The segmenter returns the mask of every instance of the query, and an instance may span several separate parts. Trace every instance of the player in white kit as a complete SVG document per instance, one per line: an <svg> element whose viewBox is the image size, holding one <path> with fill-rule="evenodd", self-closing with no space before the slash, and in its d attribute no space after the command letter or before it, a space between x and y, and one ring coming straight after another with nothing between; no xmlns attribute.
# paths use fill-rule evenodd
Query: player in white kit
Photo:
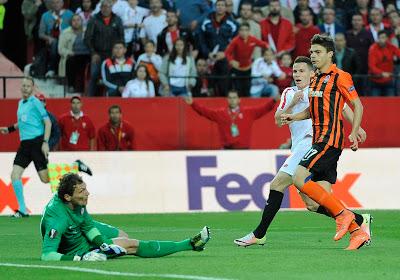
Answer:
<svg viewBox="0 0 400 280"><path fill-rule="evenodd" d="M291 149L291 154L286 160L271 183L269 197L263 212L262 218L257 228L245 236L234 240L235 244L245 247L253 245L264 245L266 241L266 233L269 226L280 208L283 198L285 189L294 183L292 177L295 173L300 161L312 145L313 132L311 119L293 122L289 124L292 144ZM281 128L281 114L286 113L296 114L303 111L309 107L309 86L313 73L311 60L307 57L299 56L295 61L293 65L293 78L296 86L287 88L283 91L280 104L275 114L275 120L277 125ZM302 199L306 204L308 210L316 212L321 209L325 212L325 208L320 208L318 204L306 196L301 194ZM352 110L346 105L343 110L343 115L347 121L352 122L353 114ZM364 142L366 138L366 133L361 127L358 136L360 142ZM324 188L330 189L332 185L328 185ZM325 213L320 214L330 215Z"/></svg>

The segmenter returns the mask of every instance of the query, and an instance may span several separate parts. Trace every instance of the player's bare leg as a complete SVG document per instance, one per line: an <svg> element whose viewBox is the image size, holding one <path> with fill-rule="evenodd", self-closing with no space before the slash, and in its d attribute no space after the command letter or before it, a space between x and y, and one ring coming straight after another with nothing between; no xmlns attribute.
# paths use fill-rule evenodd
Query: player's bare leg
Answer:
<svg viewBox="0 0 400 280"><path fill-rule="evenodd" d="M332 215L335 219L336 223L336 233L334 237L334 241L340 240L347 232L355 217L353 213L346 209L342 203L338 200L330 193L325 190L322 186L317 183L310 180L305 182L306 178L310 178L311 172L303 166L299 165L294 176L293 181L295 186L302 192L322 206L328 210Z"/></svg>
<svg viewBox="0 0 400 280"><path fill-rule="evenodd" d="M38 171L38 174L41 181L46 184L50 182L49 181L48 169L46 169Z"/></svg>
<svg viewBox="0 0 400 280"><path fill-rule="evenodd" d="M288 174L280 170L273 180L270 185L270 193L265 207L263 211L262 218L259 224L256 229L245 236L241 238L233 240L235 241L233 242L239 246L245 247L253 245L264 245L266 241L266 237L265 236L269 226L273 220L276 214L279 210L281 205L285 189L292 184L292 177Z"/></svg>

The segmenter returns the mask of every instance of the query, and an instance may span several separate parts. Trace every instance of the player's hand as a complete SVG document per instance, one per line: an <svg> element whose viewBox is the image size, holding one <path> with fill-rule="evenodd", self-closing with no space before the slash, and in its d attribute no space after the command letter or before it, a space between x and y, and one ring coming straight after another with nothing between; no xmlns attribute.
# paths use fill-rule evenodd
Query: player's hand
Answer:
<svg viewBox="0 0 400 280"><path fill-rule="evenodd" d="M361 143L362 143L366 141L367 135L364 129L360 127L358 132L357 135L357 140Z"/></svg>
<svg viewBox="0 0 400 280"><path fill-rule="evenodd" d="M115 258L121 256L128 254L127 253L126 249L118 245L114 244L112 244L108 245L107 243L103 243L100 247L100 250L106 255L108 259L113 258Z"/></svg>
<svg viewBox="0 0 400 280"><path fill-rule="evenodd" d="M281 114L281 124L284 125L289 124L294 121L293 119L293 115L291 114Z"/></svg>
<svg viewBox="0 0 400 280"><path fill-rule="evenodd" d="M0 133L3 134L8 134L9 132L7 127L0 127Z"/></svg>
<svg viewBox="0 0 400 280"><path fill-rule="evenodd" d="M192 105L193 103L193 98L190 96L185 96L184 98L185 102L189 105Z"/></svg>
<svg viewBox="0 0 400 280"><path fill-rule="evenodd" d="M42 152L46 158L48 158L49 152L49 144L47 142L43 142L42 146L41 148Z"/></svg>
<svg viewBox="0 0 400 280"><path fill-rule="evenodd" d="M81 261L105 261L107 260L107 256L104 254L103 253L99 253L99 250L97 249L92 251L91 251L85 254L81 257Z"/></svg>
<svg viewBox="0 0 400 280"><path fill-rule="evenodd" d="M351 133L348 138L349 138L349 139L352 144L351 143L350 147L353 151L357 151L358 149L358 142L357 135L352 133Z"/></svg>

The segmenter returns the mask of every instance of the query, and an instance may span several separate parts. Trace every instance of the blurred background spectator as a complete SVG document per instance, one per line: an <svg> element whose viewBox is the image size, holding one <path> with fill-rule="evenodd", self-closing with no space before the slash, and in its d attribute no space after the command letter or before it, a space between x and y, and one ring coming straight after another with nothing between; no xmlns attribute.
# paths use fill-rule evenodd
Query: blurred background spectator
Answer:
<svg viewBox="0 0 400 280"><path fill-rule="evenodd" d="M135 73L135 78L129 81L126 85L122 94L122 97L126 98L131 97L135 98L150 97L154 97L155 95L155 89L154 84L151 80L149 76L149 74L145 65L140 65L136 68Z"/></svg>
<svg viewBox="0 0 400 280"><path fill-rule="evenodd" d="M82 0L80 7L78 7L75 13L81 17L82 21L82 29L85 31L87 27L87 25L90 19L93 15L93 4L92 0Z"/></svg>
<svg viewBox="0 0 400 280"><path fill-rule="evenodd" d="M321 33L323 33L327 34L333 38L335 38L336 33L344 33L345 31L344 27L336 21L336 13L334 9L332 8L324 8L322 14L323 12L322 23L317 27L320 29Z"/></svg>
<svg viewBox="0 0 400 280"><path fill-rule="evenodd" d="M155 51L155 47L154 42L148 40L145 44L145 52L139 56L136 65L137 68L139 65L143 65L146 67L149 77L152 81L154 83L156 95L158 93L158 89L160 85L159 75L159 71L161 70L162 61L162 57L158 54Z"/></svg>
<svg viewBox="0 0 400 280"><path fill-rule="evenodd" d="M311 40L314 35L320 33L319 28L313 24L313 16L310 8L306 8L299 11L300 21L294 28L295 38L295 48L293 52L293 57L302 56L309 56L309 50L311 46Z"/></svg>
<svg viewBox="0 0 400 280"><path fill-rule="evenodd" d="M162 4L161 0L150 0L150 15L145 18L143 22L143 26L140 32L140 38L142 38L143 45L148 39L156 43L157 43L157 37L161 32L167 25L166 18L166 12L162 8Z"/></svg>
<svg viewBox="0 0 400 280"><path fill-rule="evenodd" d="M196 83L192 90L192 96L195 97L206 97L211 96L213 95L213 91L212 86L209 80L209 70L208 65L206 60L202 58L201 58L197 60L196 65L197 74Z"/></svg>
<svg viewBox="0 0 400 280"><path fill-rule="evenodd" d="M344 34L342 33L337 33L335 36L335 55L336 63L337 67L351 74L351 75L358 74L360 73L361 67L361 63L359 58L354 50L346 46L346 39Z"/></svg>

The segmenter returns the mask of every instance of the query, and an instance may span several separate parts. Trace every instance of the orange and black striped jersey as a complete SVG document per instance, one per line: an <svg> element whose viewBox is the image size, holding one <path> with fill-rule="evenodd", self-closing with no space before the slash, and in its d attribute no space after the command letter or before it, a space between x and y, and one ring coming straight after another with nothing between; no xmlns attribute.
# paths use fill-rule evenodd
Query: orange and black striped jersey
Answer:
<svg viewBox="0 0 400 280"><path fill-rule="evenodd" d="M326 143L330 146L337 148L342 149L344 144L344 133L342 117L342 112L345 102L349 102L359 97L358 96L350 74L337 68L333 63L326 73L319 73L311 83L309 96L311 117L313 124L313 143Z"/></svg>

